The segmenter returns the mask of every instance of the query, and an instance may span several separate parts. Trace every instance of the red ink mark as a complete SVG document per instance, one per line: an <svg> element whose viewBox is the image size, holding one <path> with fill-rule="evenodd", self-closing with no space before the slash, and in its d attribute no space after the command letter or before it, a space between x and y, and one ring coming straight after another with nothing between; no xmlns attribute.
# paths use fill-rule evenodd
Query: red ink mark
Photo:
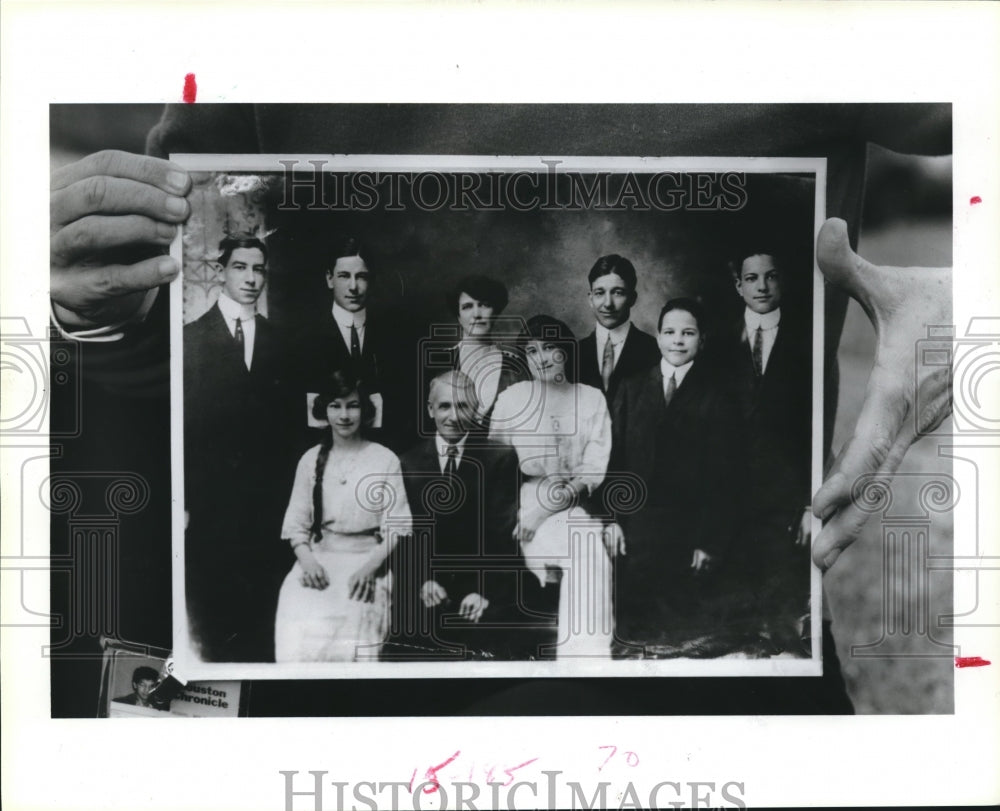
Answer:
<svg viewBox="0 0 1000 811"><path fill-rule="evenodd" d="M526 766L538 760L539 758L535 757L516 766L504 770L504 772L508 777L508 781L502 784L505 788L509 786L514 782L513 772Z"/></svg>
<svg viewBox="0 0 1000 811"><path fill-rule="evenodd" d="M413 790L413 784L415 780L417 771L416 767L414 769L409 782L409 791L412 796Z"/></svg>
<svg viewBox="0 0 1000 811"><path fill-rule="evenodd" d="M626 762L630 767L634 767L638 765L639 761L638 755L632 751L626 751Z"/></svg>
<svg viewBox="0 0 1000 811"><path fill-rule="evenodd" d="M980 657L977 656L973 657L955 657L955 664L956 668L973 667L979 667L989 665L992 663L991 662Z"/></svg>
<svg viewBox="0 0 1000 811"><path fill-rule="evenodd" d="M604 745L597 747L600 749L611 749L612 751L601 765L598 770L601 771L607 764L610 760L617 752L617 747L613 745Z"/></svg>
<svg viewBox="0 0 1000 811"><path fill-rule="evenodd" d="M970 198L970 205L974 205L982 203L982 198L978 196L974 196Z"/></svg>
<svg viewBox="0 0 1000 811"><path fill-rule="evenodd" d="M197 86L195 75L194 73L187 73L184 80L183 99L184 103L190 104L196 102Z"/></svg>
<svg viewBox="0 0 1000 811"><path fill-rule="evenodd" d="M491 766L488 771L487 776L487 785L491 785L493 783L493 779L495 768L495 766Z"/></svg>
<svg viewBox="0 0 1000 811"><path fill-rule="evenodd" d="M429 768L425 774L427 781L430 785L429 787L425 786L421 791L425 794L432 794L438 791L440 784L437 778L437 772L456 760L460 754L460 750L457 750L452 756L440 764Z"/></svg>

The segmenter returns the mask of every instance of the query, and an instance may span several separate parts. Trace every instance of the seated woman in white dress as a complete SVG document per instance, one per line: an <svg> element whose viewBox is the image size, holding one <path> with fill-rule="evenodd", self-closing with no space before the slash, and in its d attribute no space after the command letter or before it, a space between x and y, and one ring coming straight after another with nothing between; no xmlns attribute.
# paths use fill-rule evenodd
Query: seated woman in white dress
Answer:
<svg viewBox="0 0 1000 811"><path fill-rule="evenodd" d="M524 480L521 488L518 533L527 566L545 586L560 588L557 659L572 656L609 657L613 630L611 595L611 565L602 538L601 522L591 517L584 505L588 495L604 481L611 449L611 421L603 392L595 388L573 382L576 370L576 341L566 324L550 316L540 315L529 319L524 340L526 357L534 379L514 384L499 395L492 416L490 436L516 448Z"/></svg>
<svg viewBox="0 0 1000 811"><path fill-rule="evenodd" d="M331 431L321 444L306 451L299 463L281 534L290 544L298 560L284 580L279 596L275 630L276 662L350 661L377 658L388 628L391 573L382 574L385 562L400 536L410 534L411 519L398 458L386 448L362 438L362 420L371 418L373 409L360 383L337 371L313 403L313 417L329 421Z"/></svg>

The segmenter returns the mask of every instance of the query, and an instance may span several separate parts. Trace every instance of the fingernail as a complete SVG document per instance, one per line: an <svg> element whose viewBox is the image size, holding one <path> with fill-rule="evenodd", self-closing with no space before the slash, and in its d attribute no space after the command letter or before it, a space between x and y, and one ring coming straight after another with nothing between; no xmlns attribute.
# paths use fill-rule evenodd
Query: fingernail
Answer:
<svg viewBox="0 0 1000 811"><path fill-rule="evenodd" d="M820 520L825 521L831 517L836 510L836 505L832 503L823 508L817 516Z"/></svg>
<svg viewBox="0 0 1000 811"><path fill-rule="evenodd" d="M176 234L177 230L176 226L166 223L159 222L161 223L157 223L157 235L160 239L172 241Z"/></svg>
<svg viewBox="0 0 1000 811"><path fill-rule="evenodd" d="M182 216L186 214L187 210L187 203L185 199L178 197L168 197L166 203L166 209L169 214L176 216Z"/></svg>
<svg viewBox="0 0 1000 811"><path fill-rule="evenodd" d="M166 184L179 193L183 193L187 189L188 175L184 172L172 170L166 174Z"/></svg>
<svg viewBox="0 0 1000 811"><path fill-rule="evenodd" d="M823 569L825 571L832 567L841 554L842 550L838 549L835 549L826 556L823 561Z"/></svg>
<svg viewBox="0 0 1000 811"><path fill-rule="evenodd" d="M170 280L176 277L178 269L177 264L171 257L163 257L157 265L157 270L163 280Z"/></svg>

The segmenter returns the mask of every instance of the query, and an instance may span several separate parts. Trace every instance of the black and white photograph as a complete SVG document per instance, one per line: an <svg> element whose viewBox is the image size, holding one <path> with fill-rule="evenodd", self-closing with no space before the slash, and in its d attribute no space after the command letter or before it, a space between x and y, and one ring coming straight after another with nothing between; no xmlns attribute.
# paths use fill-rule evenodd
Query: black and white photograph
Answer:
<svg viewBox="0 0 1000 811"><path fill-rule="evenodd" d="M159 694L158 688L162 683L161 668L162 662L154 659L142 659L138 657L115 657L110 665L109 680L109 689L110 703L105 711L109 717L121 717L129 715L147 716L151 713L169 713L171 701Z"/></svg>
<svg viewBox="0 0 1000 811"><path fill-rule="evenodd" d="M1000 7L976 2L866 3L789 0L701 3L326 2L321 4L50 4L0 3L0 468L3 808L177 809L806 807L995 804L1000 653L996 490L1000 475L997 288Z"/></svg>
<svg viewBox="0 0 1000 811"><path fill-rule="evenodd" d="M817 675L821 670L818 571L810 563L811 493L821 481L823 299L813 256L825 202L825 161L804 159L385 156L172 155L192 175L191 212L173 251L184 267L173 292L173 414L184 440L175 444L175 540L175 650L186 673L245 677L539 675Z"/></svg>
<svg viewBox="0 0 1000 811"><path fill-rule="evenodd" d="M112 640L105 640L98 717L114 719L129 718L232 718L246 714L248 703L248 692L241 681L180 681L174 676L175 664L168 651L141 649Z"/></svg>

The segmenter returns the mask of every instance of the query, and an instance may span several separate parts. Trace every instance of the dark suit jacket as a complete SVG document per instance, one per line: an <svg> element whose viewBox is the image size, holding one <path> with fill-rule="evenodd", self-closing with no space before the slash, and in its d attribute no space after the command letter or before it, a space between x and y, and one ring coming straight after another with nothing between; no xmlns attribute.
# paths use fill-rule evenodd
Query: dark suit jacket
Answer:
<svg viewBox="0 0 1000 811"><path fill-rule="evenodd" d="M664 381L659 364L625 381L617 393L612 408L614 443L609 471L620 471L639 478L646 487L645 503L637 510L624 509L616 516L625 531L630 569L644 562L662 572L688 569L694 548L714 554L725 553L733 534L735 514L731 507L739 483L741 442L738 431L739 415L732 397L709 364L698 358L675 393L668 408L664 403Z"/></svg>
<svg viewBox="0 0 1000 811"><path fill-rule="evenodd" d="M285 378L286 354L280 336L263 316L255 317L254 354L249 371L244 364L242 348L234 340L217 305L184 329L185 506L191 517L186 531L188 604L195 634L202 640L206 657L266 657L273 640L273 616L279 582L293 562L289 547L281 541L281 525L294 474L296 450L288 436L293 424L294 400Z"/></svg>
<svg viewBox="0 0 1000 811"><path fill-rule="evenodd" d="M444 586L455 610L466 595L476 592L490 600L493 610L511 602L514 597L510 590L513 580L509 573L524 567L517 543L512 536L517 519L519 484L519 467L516 451L493 441L468 437L457 473L458 485L454 490L441 470L434 439L424 440L400 458L414 525L413 552L418 555L421 572L417 588L429 578Z"/></svg>
<svg viewBox="0 0 1000 811"><path fill-rule="evenodd" d="M605 393L610 404L622 383L627 378L645 370L659 362L661 355L655 338L639 329L633 323L628 332L621 354L610 378L609 389ZM603 390L603 382L598 356L596 330L580 341L580 382Z"/></svg>
<svg viewBox="0 0 1000 811"><path fill-rule="evenodd" d="M287 382L285 347L279 335L262 315L255 318L254 354L249 371L244 364L242 349L233 338L217 305L184 329L184 378L186 502L193 522L203 520L201 514L216 514L230 527L254 527L263 511L286 502L294 471L295 449L288 447L287 430L290 425L292 402ZM268 516L268 527L280 528L281 514Z"/></svg>
<svg viewBox="0 0 1000 811"><path fill-rule="evenodd" d="M746 334L742 313L730 332L723 362L739 400L744 425L748 470L746 487L742 488L748 520L758 523L769 521L785 526L809 504L811 499L812 341L808 323L783 310L778 332L763 375L758 378L753 367L751 343Z"/></svg>
<svg viewBox="0 0 1000 811"><path fill-rule="evenodd" d="M300 422L305 419L304 393L318 391L334 371L355 368L355 372L372 393L381 393L383 401L383 422L380 430L372 432L372 438L398 453L411 445L417 435L418 416L423 404L419 402L416 380L419 361L417 341L409 325L367 309L361 364L352 364L350 350L329 308L323 311L298 331L293 341L292 351L295 363L297 383L302 399L302 415Z"/></svg>

